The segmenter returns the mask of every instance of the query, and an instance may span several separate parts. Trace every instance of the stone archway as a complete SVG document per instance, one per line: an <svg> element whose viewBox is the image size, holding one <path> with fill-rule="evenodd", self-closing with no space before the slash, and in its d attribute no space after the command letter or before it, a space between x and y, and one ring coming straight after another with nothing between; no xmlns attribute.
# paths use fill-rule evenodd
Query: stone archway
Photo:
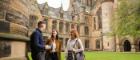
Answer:
<svg viewBox="0 0 140 60"><path fill-rule="evenodd" d="M123 45L124 49L125 52L130 51L131 51L131 45L129 41L130 40L125 40Z"/></svg>
<svg viewBox="0 0 140 60"><path fill-rule="evenodd" d="M139 40L138 47L139 47L138 51L140 51L140 42Z"/></svg>

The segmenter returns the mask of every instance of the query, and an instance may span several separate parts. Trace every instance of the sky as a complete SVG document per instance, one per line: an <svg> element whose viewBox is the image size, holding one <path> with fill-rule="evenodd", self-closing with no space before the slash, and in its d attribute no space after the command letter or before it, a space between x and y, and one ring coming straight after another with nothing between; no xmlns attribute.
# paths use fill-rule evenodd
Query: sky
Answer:
<svg viewBox="0 0 140 60"><path fill-rule="evenodd" d="M64 12L65 10L66 12L69 7L69 0L38 0L36 1L40 4L47 2L49 3L47 4L51 7L58 8L62 6L60 5L62 5Z"/></svg>

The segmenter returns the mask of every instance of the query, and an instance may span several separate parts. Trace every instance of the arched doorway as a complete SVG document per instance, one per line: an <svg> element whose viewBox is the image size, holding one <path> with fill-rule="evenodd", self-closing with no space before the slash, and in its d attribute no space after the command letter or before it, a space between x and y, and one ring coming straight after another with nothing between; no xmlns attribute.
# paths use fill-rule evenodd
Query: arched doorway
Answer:
<svg viewBox="0 0 140 60"><path fill-rule="evenodd" d="M138 47L139 45L139 52L140 50L140 40L139 43Z"/></svg>
<svg viewBox="0 0 140 60"><path fill-rule="evenodd" d="M125 52L130 51L131 51L131 45L129 41L127 40L125 40L124 43L123 48L124 46L124 51L127 51Z"/></svg>

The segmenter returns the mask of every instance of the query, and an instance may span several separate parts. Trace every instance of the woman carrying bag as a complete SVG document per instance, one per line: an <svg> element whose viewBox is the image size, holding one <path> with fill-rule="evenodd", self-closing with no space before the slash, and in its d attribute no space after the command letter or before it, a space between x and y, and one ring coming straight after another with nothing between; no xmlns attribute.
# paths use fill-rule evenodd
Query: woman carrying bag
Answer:
<svg viewBox="0 0 140 60"><path fill-rule="evenodd" d="M66 51L65 50L66 54L66 60L84 60L84 55L83 51L84 53L84 48L82 42L79 38L78 33L76 30L71 30L70 34L70 38L67 42Z"/></svg>

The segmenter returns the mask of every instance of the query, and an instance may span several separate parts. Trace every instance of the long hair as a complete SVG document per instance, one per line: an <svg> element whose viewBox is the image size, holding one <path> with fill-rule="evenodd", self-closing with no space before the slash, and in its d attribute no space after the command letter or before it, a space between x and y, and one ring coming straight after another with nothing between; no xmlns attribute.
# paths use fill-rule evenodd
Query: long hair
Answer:
<svg viewBox="0 0 140 60"><path fill-rule="evenodd" d="M59 38L58 33L59 32L54 29L51 31L54 32L52 31L56 31L57 32L56 36L56 40L60 39ZM52 38L54 38L53 33L52 34L51 37Z"/></svg>
<svg viewBox="0 0 140 60"><path fill-rule="evenodd" d="M70 32L70 33L74 33L75 38L78 38L79 36L78 31L74 29L73 28Z"/></svg>

